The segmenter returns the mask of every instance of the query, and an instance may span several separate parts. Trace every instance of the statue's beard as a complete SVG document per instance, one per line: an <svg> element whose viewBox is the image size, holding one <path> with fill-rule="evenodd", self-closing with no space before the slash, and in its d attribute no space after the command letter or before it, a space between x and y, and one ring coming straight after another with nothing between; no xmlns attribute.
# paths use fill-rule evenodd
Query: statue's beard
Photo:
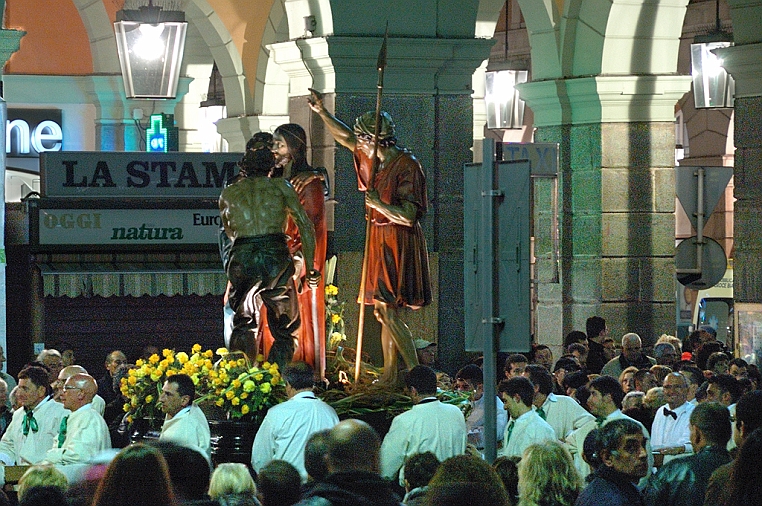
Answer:
<svg viewBox="0 0 762 506"><path fill-rule="evenodd" d="M281 168L285 167L292 159L291 154L282 156L276 155L277 156L276 163L276 167Z"/></svg>

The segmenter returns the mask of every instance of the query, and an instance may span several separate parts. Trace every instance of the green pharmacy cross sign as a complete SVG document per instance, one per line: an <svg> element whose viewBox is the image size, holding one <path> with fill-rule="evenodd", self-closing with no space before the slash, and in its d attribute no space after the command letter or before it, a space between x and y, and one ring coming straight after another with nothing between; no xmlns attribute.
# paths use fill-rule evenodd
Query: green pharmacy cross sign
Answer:
<svg viewBox="0 0 762 506"><path fill-rule="evenodd" d="M146 130L146 152L171 152L178 151L179 132L179 128L174 125L174 115L170 114L154 114L150 116L149 126Z"/></svg>
<svg viewBox="0 0 762 506"><path fill-rule="evenodd" d="M168 133L167 129L164 125L164 114L155 114L150 116L150 125L146 132L146 152L167 152L168 140Z"/></svg>

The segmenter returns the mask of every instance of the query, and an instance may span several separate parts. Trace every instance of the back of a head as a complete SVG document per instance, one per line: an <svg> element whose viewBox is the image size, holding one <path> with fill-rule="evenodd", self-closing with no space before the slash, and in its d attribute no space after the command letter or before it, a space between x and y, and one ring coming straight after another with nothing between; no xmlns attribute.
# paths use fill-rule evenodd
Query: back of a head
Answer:
<svg viewBox="0 0 762 506"><path fill-rule="evenodd" d="M543 366L535 364L531 364L527 366L526 371L532 384L538 387L539 392L545 395L550 394L553 390L553 377L549 371Z"/></svg>
<svg viewBox="0 0 762 506"><path fill-rule="evenodd" d="M474 364L468 364L459 370L456 374L456 379L464 380L470 382L474 385L478 385L483 384L483 373L482 369L478 366Z"/></svg>
<svg viewBox="0 0 762 506"><path fill-rule="evenodd" d="M381 440L377 433L370 425L363 421L355 419L348 419L340 422L330 430L327 462L330 473L353 471L362 471L378 473L379 467L379 455Z"/></svg>
<svg viewBox="0 0 762 506"><path fill-rule="evenodd" d="M67 500L63 491L58 487L54 485L36 486L29 488L23 496L19 500L19 506L68 506Z"/></svg>
<svg viewBox="0 0 762 506"><path fill-rule="evenodd" d="M762 390L756 390L748 392L741 396L736 406L736 423L740 429L743 424L744 433L748 435L753 431L762 426Z"/></svg>
<svg viewBox="0 0 762 506"><path fill-rule="evenodd" d="M525 450L518 469L519 475L519 491L521 503L530 504L552 504L561 506L574 504L581 488L581 480L577 472L570 454L558 441L546 441L541 443L531 445Z"/></svg>
<svg viewBox="0 0 762 506"><path fill-rule="evenodd" d="M297 390L302 390L312 388L315 382L315 377L314 370L308 363L301 361L295 361L288 364L283 368L282 375L284 381L294 389Z"/></svg>
<svg viewBox="0 0 762 506"><path fill-rule="evenodd" d="M757 428L746 437L741 446L737 457L732 466L729 485L731 489L731 500L725 504L740 505L757 505L762 495L762 468L759 464L759 456L762 452L762 428Z"/></svg>
<svg viewBox="0 0 762 506"><path fill-rule="evenodd" d="M563 344L564 348L568 347L571 343L578 343L582 341L586 341L588 336L584 332L573 330L567 334L564 338Z"/></svg>
<svg viewBox="0 0 762 506"><path fill-rule="evenodd" d="M429 482L429 489L424 504L441 506L442 505L504 505L511 504L510 500L500 478L492 467L482 459L469 455L459 455L448 459L441 463L437 471Z"/></svg>
<svg viewBox="0 0 762 506"><path fill-rule="evenodd" d="M592 316L587 319L586 324L586 332L588 339L592 339L598 337L606 328L606 320L599 316Z"/></svg>
<svg viewBox="0 0 762 506"><path fill-rule="evenodd" d="M515 501L518 496L518 463L520 460L520 456L513 456L509 457L503 456L499 456L493 463L493 467L500 478L503 485L512 501Z"/></svg>
<svg viewBox="0 0 762 506"><path fill-rule="evenodd" d="M158 449L144 444L136 444L121 450L108 466L106 473L96 491L92 506L156 506L175 505L176 502L166 463Z"/></svg>
<svg viewBox="0 0 762 506"><path fill-rule="evenodd" d="M432 395L436 394L436 373L429 367L421 365L417 365L408 372L405 378L408 388L413 388L417 391L418 395Z"/></svg>
<svg viewBox="0 0 762 506"><path fill-rule="evenodd" d="M20 499L25 495L26 491L34 487L50 486L57 487L64 493L68 488L68 478L59 470L51 465L36 465L29 468L23 475L19 481L18 486L18 498Z"/></svg>
<svg viewBox="0 0 762 506"><path fill-rule="evenodd" d="M257 488L247 466L240 463L220 463L212 474L209 485L209 495L213 500L223 495L248 493L256 496Z"/></svg>
<svg viewBox="0 0 762 506"><path fill-rule="evenodd" d="M710 445L725 447L730 439L732 431L731 426L731 422L729 410L724 406L716 402L704 402L697 405L690 415L690 424L694 426L700 430L708 441Z"/></svg>
<svg viewBox="0 0 762 506"><path fill-rule="evenodd" d="M167 441L154 441L150 444L160 451L167 465L171 482L179 500L199 500L205 498L210 484L211 469L208 461L199 451Z"/></svg>
<svg viewBox="0 0 762 506"><path fill-rule="evenodd" d="M328 470L326 462L326 457L328 453L330 428L312 434L308 439L305 445L304 456L304 461L305 469L312 480L321 481L328 475Z"/></svg>
<svg viewBox="0 0 762 506"><path fill-rule="evenodd" d="M301 478L299 473L293 465L283 460L273 460L260 470L257 477L257 483L261 499L263 506L290 506L298 502L301 498Z"/></svg>
<svg viewBox="0 0 762 506"><path fill-rule="evenodd" d="M440 464L440 460L430 451L413 454L405 461L405 479L410 490L426 486L430 481L436 472Z"/></svg>

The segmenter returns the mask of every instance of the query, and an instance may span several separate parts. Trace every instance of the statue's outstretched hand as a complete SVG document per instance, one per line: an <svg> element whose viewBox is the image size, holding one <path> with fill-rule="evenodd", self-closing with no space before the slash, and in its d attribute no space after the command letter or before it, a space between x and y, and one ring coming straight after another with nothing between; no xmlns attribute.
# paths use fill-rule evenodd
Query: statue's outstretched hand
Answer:
<svg viewBox="0 0 762 506"><path fill-rule="evenodd" d="M323 94L316 90L311 88L308 88L310 92L310 96L307 98L309 106L313 111L319 114L325 110L323 103Z"/></svg>

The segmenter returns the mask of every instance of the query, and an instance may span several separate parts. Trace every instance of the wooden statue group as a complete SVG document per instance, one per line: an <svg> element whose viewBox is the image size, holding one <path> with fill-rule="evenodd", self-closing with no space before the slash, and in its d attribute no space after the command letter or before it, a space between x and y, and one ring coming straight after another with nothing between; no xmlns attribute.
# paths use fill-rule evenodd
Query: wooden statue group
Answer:
<svg viewBox="0 0 762 506"><path fill-rule="evenodd" d="M306 133L298 124L283 124L271 134L258 132L249 142L237 176L221 193L219 205L224 231L221 235L221 253L229 281L226 298L234 317L228 347L253 357L260 353L281 366L292 360L305 360L322 373L325 366L325 294L323 274L326 259L327 233L324 198L328 193L327 172L308 165ZM381 336L384 362L383 382L396 382L398 353L408 369L418 364L412 333L398 315L400 307L419 308L432 302L426 244L420 222L428 209L425 176L420 163L409 151L397 145L394 123L389 115L379 110L361 115L351 129L323 107L323 95L312 89L308 105L322 120L336 141L353 152L359 190L365 192L366 218L368 225L359 303L373 307L375 316L382 326Z"/></svg>

